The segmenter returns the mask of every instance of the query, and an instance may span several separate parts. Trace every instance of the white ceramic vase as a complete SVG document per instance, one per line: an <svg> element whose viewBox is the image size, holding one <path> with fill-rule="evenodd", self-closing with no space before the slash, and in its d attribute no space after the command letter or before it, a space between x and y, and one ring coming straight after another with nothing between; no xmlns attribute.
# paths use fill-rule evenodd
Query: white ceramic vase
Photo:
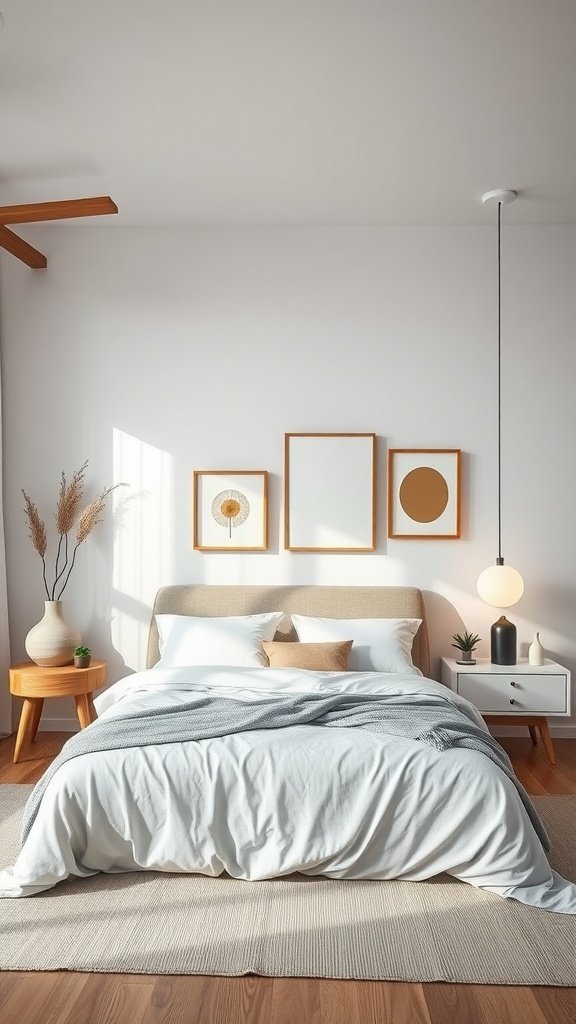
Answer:
<svg viewBox="0 0 576 1024"><path fill-rule="evenodd" d="M74 650L79 646L81 639L79 632L65 620L62 611L62 602L58 600L45 601L45 610L43 618L28 632L25 642L25 648L30 659L38 665L46 667L72 664L74 659Z"/></svg>
<svg viewBox="0 0 576 1024"><path fill-rule="evenodd" d="M542 666L545 662L545 652L539 638L539 632L536 632L533 640L529 647L528 654L528 660L530 665L535 666Z"/></svg>

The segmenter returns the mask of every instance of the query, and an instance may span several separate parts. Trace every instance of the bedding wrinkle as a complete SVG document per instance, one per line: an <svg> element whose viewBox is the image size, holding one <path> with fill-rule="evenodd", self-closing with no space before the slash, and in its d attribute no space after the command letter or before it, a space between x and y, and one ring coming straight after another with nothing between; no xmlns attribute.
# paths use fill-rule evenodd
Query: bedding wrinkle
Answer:
<svg viewBox="0 0 576 1024"><path fill-rule="evenodd" d="M190 758L189 770L191 782L190 797L184 812L184 821L189 822L189 829L192 839L191 859L198 865L197 870L215 876L230 868L229 873L235 877L234 868L236 861L236 841L232 823L235 819L234 813L237 801L233 779L226 783L225 774L230 764L234 764L227 750L222 759L211 741L204 740L197 743L188 742L181 744ZM217 835L219 844L214 841Z"/></svg>
<svg viewBox="0 0 576 1024"><path fill-rule="evenodd" d="M157 835L164 822L165 793L159 800L158 781L154 772L141 772L128 763L117 766L117 770L112 772L104 751L96 760L88 776L86 788L90 795L91 813L82 849L75 851L78 861L95 870L104 862L108 871L122 870L124 864L134 862L139 868L138 845L134 838L136 834L158 853ZM113 786L117 799L108 807L105 829L100 819L103 797ZM94 842L95 834L99 838Z"/></svg>

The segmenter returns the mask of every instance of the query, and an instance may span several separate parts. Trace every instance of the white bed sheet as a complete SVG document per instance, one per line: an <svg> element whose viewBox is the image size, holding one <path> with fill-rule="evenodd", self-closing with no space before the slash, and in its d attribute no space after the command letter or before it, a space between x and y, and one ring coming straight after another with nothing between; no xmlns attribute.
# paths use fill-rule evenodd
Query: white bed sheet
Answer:
<svg viewBox="0 0 576 1024"><path fill-rule="evenodd" d="M484 755L463 748L440 752L420 742L357 730L301 726L272 730L256 730L213 739L86 754L65 763L50 782L29 835L14 867L0 871L0 897L38 894L71 875L87 876L100 871L160 870L218 875L225 871L235 878L257 880L299 872L345 878L422 880L445 871L473 885L548 910L576 914L576 886L554 874L513 783ZM126 713L128 709L186 702L193 693L209 693L245 700L297 692L446 693L444 686L421 677L366 673L314 673L298 670L213 668L154 669L128 676L95 699L100 718ZM472 705L451 693L449 698L472 709ZM485 728L482 717L473 709L474 718Z"/></svg>

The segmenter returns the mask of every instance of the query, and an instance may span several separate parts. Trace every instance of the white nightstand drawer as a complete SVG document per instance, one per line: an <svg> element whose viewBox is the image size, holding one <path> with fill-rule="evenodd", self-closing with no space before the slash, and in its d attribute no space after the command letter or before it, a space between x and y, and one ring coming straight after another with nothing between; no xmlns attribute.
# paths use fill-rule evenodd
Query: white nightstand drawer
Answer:
<svg viewBox="0 0 576 1024"><path fill-rule="evenodd" d="M549 673L531 674L520 672L499 673L492 675L484 673L468 671L457 675L457 692L469 700L483 713L552 714L562 714L567 712L567 677L563 674L553 675Z"/></svg>

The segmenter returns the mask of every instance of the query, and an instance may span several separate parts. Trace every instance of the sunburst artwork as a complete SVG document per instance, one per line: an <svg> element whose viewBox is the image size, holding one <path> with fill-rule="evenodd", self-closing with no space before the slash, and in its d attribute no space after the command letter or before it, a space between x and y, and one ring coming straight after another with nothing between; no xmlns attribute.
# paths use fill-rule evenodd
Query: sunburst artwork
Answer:
<svg viewBox="0 0 576 1024"><path fill-rule="evenodd" d="M194 471L193 482L194 527L193 547L200 551L265 551L268 543L267 508L268 476L266 471L235 471L204 470Z"/></svg>
<svg viewBox="0 0 576 1024"><path fill-rule="evenodd" d="M243 525L250 514L250 505L246 495L236 489L228 489L217 494L212 503L212 516L217 523L228 530L229 539L232 539L232 529Z"/></svg>

